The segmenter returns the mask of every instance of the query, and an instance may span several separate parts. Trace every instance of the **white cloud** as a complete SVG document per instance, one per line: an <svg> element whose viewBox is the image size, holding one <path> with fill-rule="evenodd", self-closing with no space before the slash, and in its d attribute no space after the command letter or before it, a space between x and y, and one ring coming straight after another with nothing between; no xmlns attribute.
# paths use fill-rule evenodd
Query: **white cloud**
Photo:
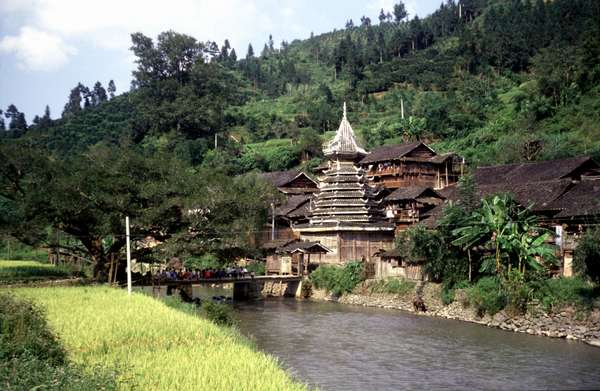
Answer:
<svg viewBox="0 0 600 391"><path fill-rule="evenodd" d="M22 26L17 34L0 37L0 51L14 53L22 67L32 70L56 69L66 64L75 52L74 47L89 50L90 46L119 51L125 57L131 44L130 33L141 32L154 38L161 32L172 29L178 32L191 35L201 41L212 40L221 42L227 37L242 56L251 36L263 35L267 39L269 33L275 29L275 22L262 8L265 4L244 0L168 0L114 0L92 1L70 0L0 0L0 16L23 18ZM292 17L292 9L285 9L284 19Z"/></svg>
<svg viewBox="0 0 600 391"><path fill-rule="evenodd" d="M75 54L76 50L72 47L64 42L60 36L28 26L24 26L20 30L19 34L14 36L5 36L0 41L0 52L12 53L17 57L19 66L27 70L46 71L54 70L60 68L68 62L70 56Z"/></svg>

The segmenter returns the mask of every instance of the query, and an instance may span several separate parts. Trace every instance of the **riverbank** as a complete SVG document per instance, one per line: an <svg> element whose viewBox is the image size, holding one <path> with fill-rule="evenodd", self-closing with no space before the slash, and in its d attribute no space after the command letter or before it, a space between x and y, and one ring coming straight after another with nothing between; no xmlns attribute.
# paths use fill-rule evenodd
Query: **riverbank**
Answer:
<svg viewBox="0 0 600 391"><path fill-rule="evenodd" d="M81 287L23 288L6 290L17 296L31 300L45 309L50 327L59 337L67 351L70 360L85 367L103 367L117 370L117 381L119 389L186 390L204 389L209 390L306 390L306 386L296 382L280 367L276 359L255 349L250 342L234 329L219 327L206 319L169 307L164 303L142 294L134 294L128 298L126 291L100 286Z"/></svg>
<svg viewBox="0 0 600 391"><path fill-rule="evenodd" d="M439 317L464 321L513 332L581 341L600 348L600 310L596 309L588 312L577 311L574 307L565 307L554 313L547 313L540 307L532 307L523 315L513 315L503 310L492 316L486 315L479 317L475 309L466 305L466 296L464 291L458 290L455 294L455 299L450 305L444 305L441 300L441 284L425 283L422 287L421 297L427 309L424 313L415 311L413 300L415 296L414 290L407 294L370 293L365 290L358 288L352 293L345 294L340 297L336 297L323 290L313 288L310 299L320 301L333 301L341 304L401 310L427 316Z"/></svg>

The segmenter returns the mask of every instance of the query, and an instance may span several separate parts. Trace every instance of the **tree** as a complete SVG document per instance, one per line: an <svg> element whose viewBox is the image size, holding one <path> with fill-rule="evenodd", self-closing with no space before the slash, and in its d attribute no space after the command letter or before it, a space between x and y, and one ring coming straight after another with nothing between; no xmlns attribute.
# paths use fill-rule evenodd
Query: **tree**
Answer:
<svg viewBox="0 0 600 391"><path fill-rule="evenodd" d="M395 4L393 8L394 20L397 24L401 23L404 19L408 17L408 13L404 4L401 0L399 3Z"/></svg>
<svg viewBox="0 0 600 391"><path fill-rule="evenodd" d="M3 116L3 112L0 108L0 131L5 131L6 129L6 128Z"/></svg>
<svg viewBox="0 0 600 391"><path fill-rule="evenodd" d="M526 265L534 269L539 269L543 266L537 261L540 256L547 262L554 262L554 251L552 247L545 244L550 235L548 231L538 226L536 217L530 214L529 210L519 207L515 201L508 195L496 195L483 199L480 206L463 222L461 227L454 229L451 233L457 238L451 243L466 249L481 243L494 249L493 255L485 258L482 267L485 271L491 271L495 262L495 273L500 274L502 265L502 260L506 260L506 270L510 270L512 266L517 267L520 272L524 273Z"/></svg>
<svg viewBox="0 0 600 391"><path fill-rule="evenodd" d="M108 89L107 89L110 99L114 98L115 97L116 87L114 81L111 79L108 84Z"/></svg>
<svg viewBox="0 0 600 391"><path fill-rule="evenodd" d="M62 231L78 242L77 248L92 259L95 279L106 281L108 261L113 255L122 260L122 250L125 243L124 232L124 216L131 216L133 238L152 237L164 243L153 250L136 247L134 238L134 257L141 259L153 259L167 255L200 254L207 252L225 252L248 247L253 234L266 220L269 200L276 196L277 191L267 185L258 175L247 177L228 177L211 170L194 170L169 154L142 155L130 149L98 144L84 154L67 156L64 160L53 156L49 152L20 144L18 149L11 145L0 145L0 200L7 200L15 216L8 221L0 217L0 228L31 244L46 240L46 227L51 226Z"/></svg>
<svg viewBox="0 0 600 391"><path fill-rule="evenodd" d="M574 265L575 271L579 274L587 277L595 283L600 285L600 228L596 227L592 227L581 237L575 250Z"/></svg>
<svg viewBox="0 0 600 391"><path fill-rule="evenodd" d="M50 109L48 105L45 106L44 115L41 117L39 125L41 128L45 128L49 127L52 123L52 120L50 114Z"/></svg>
<svg viewBox="0 0 600 391"><path fill-rule="evenodd" d="M229 51L231 48L230 44L228 40L229 39L225 39L223 46L221 47L221 51L219 56L219 60L222 62L227 63L229 59Z"/></svg>
<svg viewBox="0 0 600 391"><path fill-rule="evenodd" d="M8 127L9 130L19 133L25 132L27 129L27 124L24 113L20 112L14 104L10 104L4 114L6 118L10 120Z"/></svg>
<svg viewBox="0 0 600 391"><path fill-rule="evenodd" d="M378 17L379 21L379 24L382 25L386 22L387 18L386 14L382 8Z"/></svg>
<svg viewBox="0 0 600 391"><path fill-rule="evenodd" d="M345 27L348 30L350 30L354 28L354 23L352 19L350 19L346 22Z"/></svg>
<svg viewBox="0 0 600 391"><path fill-rule="evenodd" d="M96 106L106 101L107 101L107 92L99 81L97 81L94 85L92 92L92 106Z"/></svg>
<svg viewBox="0 0 600 391"><path fill-rule="evenodd" d="M249 59L254 57L254 52L253 48L251 44L249 44L248 47L246 57L246 59Z"/></svg>
<svg viewBox="0 0 600 391"><path fill-rule="evenodd" d="M84 93L85 87L81 83L77 83L79 84L72 89L71 89L67 103L66 103L62 113L63 117L68 115L75 114L81 111L82 95Z"/></svg>

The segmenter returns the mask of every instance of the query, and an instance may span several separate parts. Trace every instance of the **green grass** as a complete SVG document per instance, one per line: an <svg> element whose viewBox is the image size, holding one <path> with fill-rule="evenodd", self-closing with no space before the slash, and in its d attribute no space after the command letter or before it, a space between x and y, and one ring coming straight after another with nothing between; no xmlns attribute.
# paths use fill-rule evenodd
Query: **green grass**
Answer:
<svg viewBox="0 0 600 391"><path fill-rule="evenodd" d="M55 266L50 264L33 261L11 260L0 260L0 284L6 284L22 282L30 282L53 279L68 278L72 276L72 270L65 266Z"/></svg>
<svg viewBox="0 0 600 391"><path fill-rule="evenodd" d="M12 290L15 295L31 299L46 308L49 324L62 341L72 362L87 366L100 365L107 368L126 368L117 379L120 389L165 390L301 390L307 387L293 381L287 373L281 369L275 359L254 349L235 329L221 328L209 321L184 311L180 311L143 294L135 294L128 298L125 291L104 287L74 287L70 288L20 288Z"/></svg>
<svg viewBox="0 0 600 391"><path fill-rule="evenodd" d="M391 294L406 295L413 292L416 285L415 281L411 281L401 278L389 278L389 279L373 281L368 284L367 288L370 293L386 293Z"/></svg>

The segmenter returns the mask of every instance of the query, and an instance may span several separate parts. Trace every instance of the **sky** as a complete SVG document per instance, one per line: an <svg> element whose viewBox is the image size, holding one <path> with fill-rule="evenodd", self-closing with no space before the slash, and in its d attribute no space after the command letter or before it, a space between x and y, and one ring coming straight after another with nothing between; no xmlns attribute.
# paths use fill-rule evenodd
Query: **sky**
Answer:
<svg viewBox="0 0 600 391"><path fill-rule="evenodd" d="M129 90L132 72L135 68L134 57L130 51L130 34L137 31L154 38L161 32L171 30L190 35L201 41L215 41L220 45L228 38L239 58L245 56L249 42L258 54L271 33L276 43L308 38L312 31L315 35L344 27L346 21L351 18L357 25L364 14L377 24L380 8L391 12L397 0L139 0L0 0L0 109L5 110L10 103L15 104L20 111L25 113L29 123L36 114L41 116L48 103L53 119L60 116L70 90L79 82L90 87L98 80L106 87L111 78L116 82L117 94ZM410 16L424 17L438 8L441 0L403 0Z"/></svg>

